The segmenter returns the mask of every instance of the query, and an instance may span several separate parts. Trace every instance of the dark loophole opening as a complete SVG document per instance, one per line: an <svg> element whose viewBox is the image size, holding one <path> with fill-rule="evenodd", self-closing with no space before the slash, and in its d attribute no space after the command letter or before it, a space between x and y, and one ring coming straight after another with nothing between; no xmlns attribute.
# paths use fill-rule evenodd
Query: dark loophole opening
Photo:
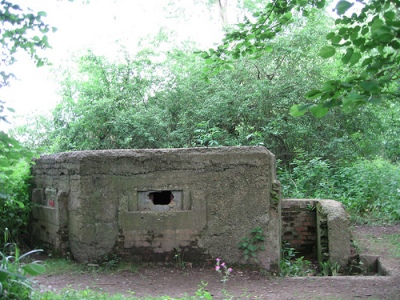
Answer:
<svg viewBox="0 0 400 300"><path fill-rule="evenodd" d="M150 192L148 195L149 199L153 202L154 205L167 205L171 203L171 202L174 198L174 196L171 191L159 191L155 192Z"/></svg>

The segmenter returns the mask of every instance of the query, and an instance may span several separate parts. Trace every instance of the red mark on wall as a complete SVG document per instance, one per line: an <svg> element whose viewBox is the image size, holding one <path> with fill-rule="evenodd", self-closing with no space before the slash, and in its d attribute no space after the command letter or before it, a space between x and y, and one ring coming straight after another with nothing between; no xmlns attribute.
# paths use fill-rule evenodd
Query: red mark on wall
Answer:
<svg viewBox="0 0 400 300"><path fill-rule="evenodd" d="M55 201L50 199L49 202L49 206L51 207L55 207Z"/></svg>

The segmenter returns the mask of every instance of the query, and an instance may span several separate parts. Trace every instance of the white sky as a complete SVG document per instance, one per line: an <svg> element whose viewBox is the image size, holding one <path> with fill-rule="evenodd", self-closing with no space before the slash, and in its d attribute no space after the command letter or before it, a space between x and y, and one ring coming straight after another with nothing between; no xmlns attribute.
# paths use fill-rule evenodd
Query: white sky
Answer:
<svg viewBox="0 0 400 300"><path fill-rule="evenodd" d="M13 0L22 7L28 6L36 11L45 11L48 15L43 20L50 25L59 28L54 34L48 34L52 49L48 49L43 53L55 66L76 51L89 48L99 55L103 55L112 58L118 49L117 40L133 51L140 38L158 32L161 27L176 31L175 40L191 39L200 43L207 49L222 38L218 15L218 10L208 11L202 5L196 5L196 0L174 0L174 6L165 6L170 1L164 0L91 0L89 5L82 0L76 0L72 2L65 0ZM36 68L34 64L24 52L17 56L18 62L11 66L11 70L19 79L12 81L11 86L0 89L0 98L7 101L6 106L16 109L16 114L8 114L8 119L14 124L20 124L16 117L20 115L50 111L60 99L56 92L57 84L52 78L49 67ZM6 129L5 122L0 122L0 130ZM183 14L185 18L173 18L179 14Z"/></svg>

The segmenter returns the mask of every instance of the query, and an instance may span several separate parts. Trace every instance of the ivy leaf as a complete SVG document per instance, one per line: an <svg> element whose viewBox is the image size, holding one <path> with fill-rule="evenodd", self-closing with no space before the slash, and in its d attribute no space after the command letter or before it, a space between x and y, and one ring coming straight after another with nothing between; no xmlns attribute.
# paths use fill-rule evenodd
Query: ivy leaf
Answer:
<svg viewBox="0 0 400 300"><path fill-rule="evenodd" d="M349 113L353 111L356 107L364 102L364 98L356 93L352 92L354 93L351 93L347 96L343 98L342 103L342 108L345 113Z"/></svg>
<svg viewBox="0 0 400 300"><path fill-rule="evenodd" d="M353 40L353 42L354 46L359 47L365 44L366 40L365 38L360 38Z"/></svg>
<svg viewBox="0 0 400 300"><path fill-rule="evenodd" d="M347 52L346 52L345 56L342 57L342 61L344 64L348 64L349 63L352 56L354 52L354 49L352 48L347 48Z"/></svg>
<svg viewBox="0 0 400 300"><path fill-rule="evenodd" d="M380 41L384 43L388 43L392 41L394 38L395 37L393 33L388 30L387 26L383 27L379 30L376 33L377 37Z"/></svg>
<svg viewBox="0 0 400 300"><path fill-rule="evenodd" d="M381 19L377 18L375 18L371 26L371 32L374 33L380 29L384 24L384 23Z"/></svg>
<svg viewBox="0 0 400 300"><path fill-rule="evenodd" d="M47 15L47 13L43 11L40 11L37 13L38 17L46 17Z"/></svg>
<svg viewBox="0 0 400 300"><path fill-rule="evenodd" d="M323 84L322 91L329 93L330 93L336 90L338 85L338 81L334 80L330 80L328 81Z"/></svg>
<svg viewBox="0 0 400 300"><path fill-rule="evenodd" d="M325 58L325 59L333 56L336 52L335 48L331 46L323 46L320 50L318 54L320 57Z"/></svg>
<svg viewBox="0 0 400 300"><path fill-rule="evenodd" d="M371 80L369 81L365 81L360 83L361 87L366 91L371 93L375 93L379 91L380 89L379 85L375 80Z"/></svg>
<svg viewBox="0 0 400 300"><path fill-rule="evenodd" d="M330 40L332 38L336 35L335 32L331 32L326 35L326 39Z"/></svg>
<svg viewBox="0 0 400 300"><path fill-rule="evenodd" d="M316 6L318 9L322 9L325 5L326 4L325 0L320 0L322 1L318 1L316 4Z"/></svg>
<svg viewBox="0 0 400 300"><path fill-rule="evenodd" d="M314 104L303 104L301 105L294 105L290 108L289 112L292 116L296 116L295 117L304 115L308 108L312 106Z"/></svg>
<svg viewBox="0 0 400 300"><path fill-rule="evenodd" d="M321 91L316 89L315 89L313 90L312 90L306 93L305 96L308 99L312 100L317 98L320 97L321 93Z"/></svg>
<svg viewBox="0 0 400 300"><path fill-rule="evenodd" d="M331 43L334 44L339 44L341 42L342 38L340 35L335 35L335 36L331 38Z"/></svg>
<svg viewBox="0 0 400 300"><path fill-rule="evenodd" d="M321 118L325 116L327 114L328 110L329 109L325 107L324 108L322 104L318 104L311 107L310 108L311 113L317 118Z"/></svg>
<svg viewBox="0 0 400 300"><path fill-rule="evenodd" d="M264 52L271 53L273 51L273 47L271 46L266 46L264 50L266 51Z"/></svg>
<svg viewBox="0 0 400 300"><path fill-rule="evenodd" d="M39 29L41 33L45 33L44 34L49 32L50 29L48 27L44 27L46 28Z"/></svg>
<svg viewBox="0 0 400 300"><path fill-rule="evenodd" d="M351 57L349 63L350 61L350 66L352 66L359 62L359 61L361 58L361 54L358 52L354 52Z"/></svg>
<svg viewBox="0 0 400 300"><path fill-rule="evenodd" d="M395 20L396 16L396 14L392 11L388 11L384 13L384 16L385 20Z"/></svg>
<svg viewBox="0 0 400 300"><path fill-rule="evenodd" d="M397 50L400 49L400 43L396 41L392 41L390 44L391 47Z"/></svg>
<svg viewBox="0 0 400 300"><path fill-rule="evenodd" d="M338 15L342 15L350 8L355 4L344 0L341 1L339 1L335 8L336 11Z"/></svg>

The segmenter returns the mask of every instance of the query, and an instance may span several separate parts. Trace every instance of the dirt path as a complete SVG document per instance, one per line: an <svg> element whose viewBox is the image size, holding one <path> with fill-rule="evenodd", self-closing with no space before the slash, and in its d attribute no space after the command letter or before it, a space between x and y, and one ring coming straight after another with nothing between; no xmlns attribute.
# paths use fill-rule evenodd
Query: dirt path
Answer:
<svg viewBox="0 0 400 300"><path fill-rule="evenodd" d="M305 277L289 278L269 277L256 272L234 270L226 285L227 294L234 296L233 299L391 299L400 299L400 258L384 243L382 238L389 234L400 234L400 225L384 227L374 227L362 226L354 228L354 240L363 253L377 255L390 276L347 276L325 277ZM37 278L38 283L45 289L59 290L67 287L75 289L82 289L89 288L110 293L119 293L138 297L167 295L174 297L194 296L202 281L207 283L207 290L213 295L213 299L231 299L222 293L223 287L220 276L212 267L206 268L197 268L179 269L159 266L138 269L136 272L124 271L113 274L107 274L96 272L90 272L56 275L45 275Z"/></svg>

